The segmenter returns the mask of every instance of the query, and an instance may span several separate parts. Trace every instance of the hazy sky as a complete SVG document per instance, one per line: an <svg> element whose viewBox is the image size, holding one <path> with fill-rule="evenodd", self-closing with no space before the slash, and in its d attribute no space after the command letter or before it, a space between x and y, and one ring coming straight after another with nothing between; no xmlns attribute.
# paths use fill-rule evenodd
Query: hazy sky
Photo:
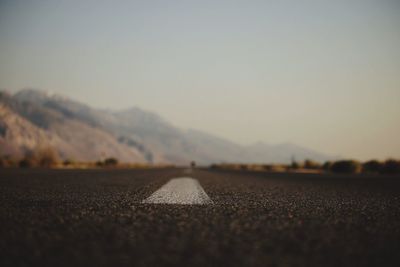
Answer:
<svg viewBox="0 0 400 267"><path fill-rule="evenodd" d="M175 1L95 1L38 1L0 0L0 88L14 91L26 87L38 88L61 93L94 106L119 109L135 106L156 112L177 126L202 130L244 144L260 141L268 143L292 142L327 153L362 159L375 158L400 157L400 0L273 1L193 1L189 0Z"/></svg>

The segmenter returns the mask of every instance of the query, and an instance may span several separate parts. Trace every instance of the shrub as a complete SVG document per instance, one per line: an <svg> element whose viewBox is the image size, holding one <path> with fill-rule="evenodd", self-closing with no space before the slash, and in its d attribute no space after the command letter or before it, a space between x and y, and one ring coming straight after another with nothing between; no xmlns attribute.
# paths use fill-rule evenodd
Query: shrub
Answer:
<svg viewBox="0 0 400 267"><path fill-rule="evenodd" d="M216 164L213 164L209 167L212 169L216 169L220 168L220 166Z"/></svg>
<svg viewBox="0 0 400 267"><path fill-rule="evenodd" d="M19 162L19 167L27 168L32 167L47 167L45 168L51 167L57 164L58 162L58 155L52 148L48 147L49 148L43 148L35 150L28 151L26 152L24 157Z"/></svg>
<svg viewBox="0 0 400 267"><path fill-rule="evenodd" d="M57 152L52 149L53 148L47 147L49 148L45 148L38 151L38 163L40 167L51 167L57 164L59 160L59 158Z"/></svg>
<svg viewBox="0 0 400 267"><path fill-rule="evenodd" d="M14 167L18 165L18 163L15 159L8 155L2 155L4 156L0 156L0 168L3 167Z"/></svg>
<svg viewBox="0 0 400 267"><path fill-rule="evenodd" d="M317 162L315 162L309 159L306 159L304 163L304 168L307 169L319 169L321 167L319 163Z"/></svg>
<svg viewBox="0 0 400 267"><path fill-rule="evenodd" d="M28 151L24 154L26 155L18 162L19 167L23 168L27 168L36 167L38 164L39 159L38 161L37 153L35 153L32 151Z"/></svg>
<svg viewBox="0 0 400 267"><path fill-rule="evenodd" d="M18 167L25 168L29 168L37 166L37 162L33 159L29 157L26 157L20 160L18 165L20 166Z"/></svg>
<svg viewBox="0 0 400 267"><path fill-rule="evenodd" d="M98 161L94 164L97 164L95 165L99 167L104 166L104 162L102 161Z"/></svg>
<svg viewBox="0 0 400 267"><path fill-rule="evenodd" d="M108 158L104 160L104 165L107 166L116 166L118 164L118 160L114 158Z"/></svg>
<svg viewBox="0 0 400 267"><path fill-rule="evenodd" d="M332 170L331 169L331 168L333 164L332 162L328 161L326 162L322 165L322 169L326 171Z"/></svg>
<svg viewBox="0 0 400 267"><path fill-rule="evenodd" d="M400 161L392 160L394 159L390 159L385 161L381 169L381 173L388 174L396 174L400 173Z"/></svg>
<svg viewBox="0 0 400 267"><path fill-rule="evenodd" d="M333 163L330 170L336 173L356 173L360 172L361 168L361 166L359 162L352 160L340 160L342 161L337 161Z"/></svg>
<svg viewBox="0 0 400 267"><path fill-rule="evenodd" d="M261 167L266 171L274 172L278 172L287 171L291 168L290 167L289 165L275 164L266 164Z"/></svg>
<svg viewBox="0 0 400 267"><path fill-rule="evenodd" d="M262 164L262 168L266 171L271 171L272 169L272 165L268 164L264 164L263 166Z"/></svg>
<svg viewBox="0 0 400 267"><path fill-rule="evenodd" d="M66 166L70 166L75 164L75 162L74 161L70 159L67 159L63 161L63 165Z"/></svg>
<svg viewBox="0 0 400 267"><path fill-rule="evenodd" d="M364 163L362 167L363 172L372 173L377 173L381 171L382 167L383 164L376 160L371 160L369 161Z"/></svg>
<svg viewBox="0 0 400 267"><path fill-rule="evenodd" d="M4 155L5 156L0 156L0 168L9 167L15 166L15 160L13 160L10 156Z"/></svg>

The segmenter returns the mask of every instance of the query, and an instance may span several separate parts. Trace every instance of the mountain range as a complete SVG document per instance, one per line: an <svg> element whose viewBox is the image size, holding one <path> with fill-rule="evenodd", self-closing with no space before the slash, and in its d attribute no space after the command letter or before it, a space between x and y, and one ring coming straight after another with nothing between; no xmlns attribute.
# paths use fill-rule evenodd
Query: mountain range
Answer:
<svg viewBox="0 0 400 267"><path fill-rule="evenodd" d="M292 157L299 161L310 159L323 162L334 157L289 143L274 145L258 143L248 146L243 146L216 136L192 129L181 129L154 113L143 110L137 107L118 111L93 108L87 105L59 95L54 95L43 91L32 89L25 89L13 94L0 90L0 154L18 157L29 151L44 147L52 147L62 159L69 159L79 161L95 161L110 157L116 157L121 162L185 164L193 160L202 165L214 163L286 163L291 161Z"/></svg>

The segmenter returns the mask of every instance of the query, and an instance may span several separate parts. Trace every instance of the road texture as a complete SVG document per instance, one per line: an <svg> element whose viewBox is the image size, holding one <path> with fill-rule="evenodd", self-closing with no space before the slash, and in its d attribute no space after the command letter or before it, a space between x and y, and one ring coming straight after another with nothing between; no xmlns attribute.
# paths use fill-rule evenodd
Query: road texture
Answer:
<svg viewBox="0 0 400 267"><path fill-rule="evenodd" d="M381 177L297 174L282 174L176 169L136 170L10 170L0 170L0 266L216 266L400 266L400 177L385 178ZM142 202L172 179L179 177L191 177L197 180L211 200L212 204L200 205L154 204Z"/></svg>

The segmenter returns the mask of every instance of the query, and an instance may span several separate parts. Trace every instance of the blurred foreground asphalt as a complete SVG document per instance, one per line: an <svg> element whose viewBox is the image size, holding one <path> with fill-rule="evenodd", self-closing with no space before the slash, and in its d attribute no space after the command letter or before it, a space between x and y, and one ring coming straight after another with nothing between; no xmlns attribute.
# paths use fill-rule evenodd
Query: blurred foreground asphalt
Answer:
<svg viewBox="0 0 400 267"><path fill-rule="evenodd" d="M141 170L19 170L5 169L0 171L0 266L265 266L400 266L400 177L380 177L331 175L252 173L223 171L175 169ZM197 179L214 204L206 205L145 204L141 202L174 177L191 177Z"/></svg>

